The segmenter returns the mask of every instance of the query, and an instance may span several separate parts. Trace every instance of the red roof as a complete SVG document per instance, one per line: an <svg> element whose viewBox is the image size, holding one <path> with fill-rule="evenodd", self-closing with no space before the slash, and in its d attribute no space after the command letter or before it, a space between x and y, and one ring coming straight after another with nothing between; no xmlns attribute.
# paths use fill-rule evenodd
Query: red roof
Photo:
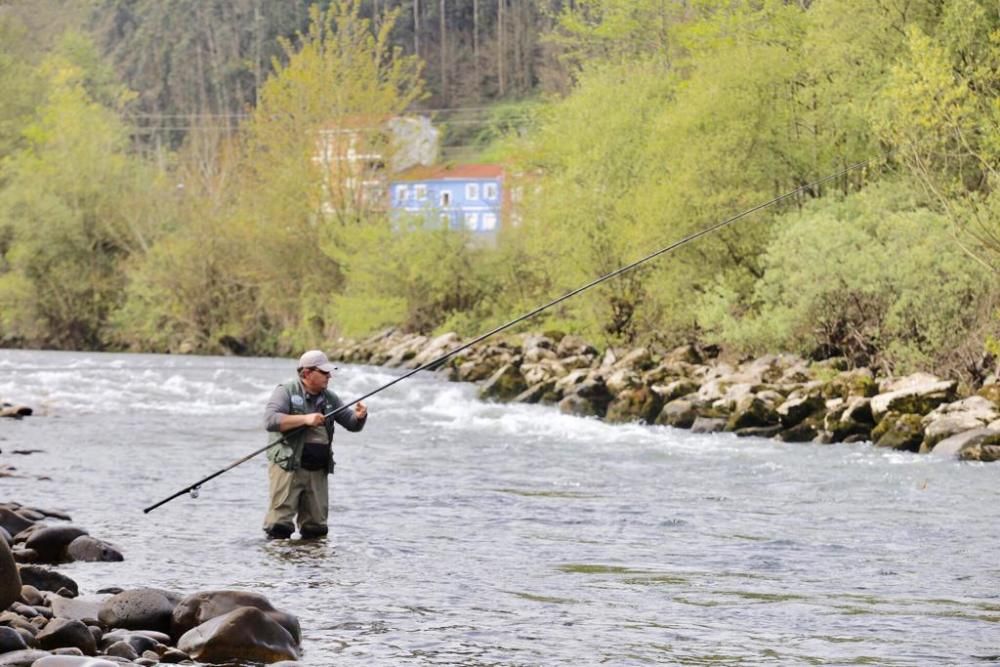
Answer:
<svg viewBox="0 0 1000 667"><path fill-rule="evenodd" d="M469 179L486 179L503 178L503 169L500 165L486 164L465 164L463 165L447 165L415 166L401 172L393 177L393 181L443 180L452 179L464 180Z"/></svg>

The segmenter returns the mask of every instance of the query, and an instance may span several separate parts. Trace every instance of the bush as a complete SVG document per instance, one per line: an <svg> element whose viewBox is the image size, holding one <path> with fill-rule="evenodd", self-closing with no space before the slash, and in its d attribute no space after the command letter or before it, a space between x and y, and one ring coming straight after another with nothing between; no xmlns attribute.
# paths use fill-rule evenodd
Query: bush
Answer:
<svg viewBox="0 0 1000 667"><path fill-rule="evenodd" d="M764 258L765 274L748 297L721 283L703 303L701 314L704 323L721 341L749 352L786 349L819 358L844 354L858 365L876 365L896 373L920 367L940 367L954 350L968 343L986 315L991 282L987 271L963 252L953 240L947 220L924 205L911 186L901 181L872 186L859 194L816 201L799 213L787 216L777 224L779 230Z"/></svg>

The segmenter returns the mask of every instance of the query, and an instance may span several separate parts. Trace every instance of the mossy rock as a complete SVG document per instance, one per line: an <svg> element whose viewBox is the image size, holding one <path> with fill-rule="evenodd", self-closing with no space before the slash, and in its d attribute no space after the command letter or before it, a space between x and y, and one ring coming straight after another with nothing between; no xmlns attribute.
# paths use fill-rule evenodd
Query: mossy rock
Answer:
<svg viewBox="0 0 1000 667"><path fill-rule="evenodd" d="M924 436L922 421L922 416L919 414L888 412L873 430L871 435L876 446L898 450L918 452Z"/></svg>
<svg viewBox="0 0 1000 667"><path fill-rule="evenodd" d="M960 451L958 456L960 460L970 461L991 462L1000 461L1000 432L998 432L981 439L965 447Z"/></svg>
<svg viewBox="0 0 1000 667"><path fill-rule="evenodd" d="M519 369L512 364L505 364L488 379L480 389L479 396L483 399L493 399L501 401L511 401L527 389L526 383Z"/></svg>
<svg viewBox="0 0 1000 667"><path fill-rule="evenodd" d="M646 387L621 392L608 406L605 418L608 422L617 423L624 423L641 420L647 423L653 423L658 416L663 406L663 400L654 392Z"/></svg>
<svg viewBox="0 0 1000 667"><path fill-rule="evenodd" d="M999 410L1000 408L1000 383L996 383L994 384L985 386L980 389L977 394L989 400L996 405Z"/></svg>

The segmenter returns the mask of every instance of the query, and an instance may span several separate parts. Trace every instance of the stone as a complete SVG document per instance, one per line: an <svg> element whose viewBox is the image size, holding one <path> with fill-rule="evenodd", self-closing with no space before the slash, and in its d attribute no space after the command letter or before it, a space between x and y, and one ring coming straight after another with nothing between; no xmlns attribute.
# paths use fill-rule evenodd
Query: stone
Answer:
<svg viewBox="0 0 1000 667"><path fill-rule="evenodd" d="M49 526L44 526L34 531L25 543L26 548L32 549L39 554L40 562L49 563L58 563L68 560L66 549L73 540L82 535L87 535L87 531L71 525Z"/></svg>
<svg viewBox="0 0 1000 667"><path fill-rule="evenodd" d="M65 575L38 565L18 565L22 584L30 585L41 591L58 592L63 589L70 594L66 597L75 597L80 592L77 583Z"/></svg>
<svg viewBox="0 0 1000 667"><path fill-rule="evenodd" d="M73 598L53 597L50 601L50 606L55 617L85 621L89 619L98 619L101 607L110 596L104 595L89 595Z"/></svg>
<svg viewBox="0 0 1000 667"><path fill-rule="evenodd" d="M779 425L779 417L774 408L769 402L757 395L747 394L739 398L735 404L726 425L726 431L737 431L748 428L769 427Z"/></svg>
<svg viewBox="0 0 1000 667"><path fill-rule="evenodd" d="M654 423L663 407L663 400L650 389L645 387L629 389L618 394L607 407L605 418L609 423L625 423L639 420L647 424Z"/></svg>
<svg viewBox="0 0 1000 667"><path fill-rule="evenodd" d="M6 541L0 539L0 610L5 609L15 602L21 598L22 583L18 571L18 567L10 548Z"/></svg>
<svg viewBox="0 0 1000 667"><path fill-rule="evenodd" d="M882 393L871 398L871 407L873 416L878 423L889 411L905 414L925 415L940 405L954 400L957 384L955 380L942 380L925 373L918 373L881 385Z"/></svg>
<svg viewBox="0 0 1000 667"><path fill-rule="evenodd" d="M30 667L39 663L42 659L52 655L47 651L32 649L27 649L0 654L0 667Z"/></svg>
<svg viewBox="0 0 1000 667"><path fill-rule="evenodd" d="M3 527L11 536L16 537L22 531L34 525L35 522L24 518L11 509L5 508L0 508L0 527Z"/></svg>
<svg viewBox="0 0 1000 667"><path fill-rule="evenodd" d="M125 658L131 661L139 658L140 653L135 650L132 645L124 641L119 641L112 644L105 649L105 654Z"/></svg>
<svg viewBox="0 0 1000 667"><path fill-rule="evenodd" d="M119 663L104 658L62 655L52 655L41 659L34 663L31 667L120 667Z"/></svg>
<svg viewBox="0 0 1000 667"><path fill-rule="evenodd" d="M820 411L824 408L825 403L821 396L813 395L801 395L794 397L790 397L778 406L776 412L784 429L790 429L797 425L813 414Z"/></svg>
<svg viewBox="0 0 1000 667"><path fill-rule="evenodd" d="M698 416L697 405L692 399L680 398L671 401L664 405L655 421L656 424L670 426L678 428L691 428Z"/></svg>
<svg viewBox="0 0 1000 667"><path fill-rule="evenodd" d="M269 663L285 660L298 660L297 643L289 632L259 609L252 607L240 607L226 614L214 618L186 632L178 641L177 648L199 662L223 662L235 660L248 660Z"/></svg>
<svg viewBox="0 0 1000 667"><path fill-rule="evenodd" d="M98 617L101 622L110 627L134 630L152 630L169 633L174 609L181 598L178 594L160 589L147 588L128 590L115 595L102 604Z"/></svg>
<svg viewBox="0 0 1000 667"><path fill-rule="evenodd" d="M170 648L160 656L160 662L168 664L175 664L191 660L190 656L186 653L176 648Z"/></svg>
<svg viewBox="0 0 1000 667"><path fill-rule="evenodd" d="M35 586L26 585L22 585L21 589L20 598L24 603L35 606L45 604L45 599Z"/></svg>
<svg viewBox="0 0 1000 667"><path fill-rule="evenodd" d="M73 540L66 549L66 554L71 560L89 562L119 562L125 560L119 549L113 545L88 535L81 535Z"/></svg>
<svg viewBox="0 0 1000 667"><path fill-rule="evenodd" d="M783 429L779 423L771 426L758 426L741 428L734 431L735 435L739 437L751 437L772 438L780 433Z"/></svg>
<svg viewBox="0 0 1000 667"><path fill-rule="evenodd" d="M511 363L507 363L500 368L480 387L479 395L480 399L493 399L501 401L509 401L527 389L527 385L518 367Z"/></svg>
<svg viewBox="0 0 1000 667"><path fill-rule="evenodd" d="M293 615L275 608L271 602L263 595L251 592L231 590L215 590L198 592L187 596L180 601L174 610L172 622L172 635L178 637L193 628L207 621L242 607L252 607L260 610L285 628L298 644L301 640L301 631L298 619Z"/></svg>
<svg viewBox="0 0 1000 667"><path fill-rule="evenodd" d="M921 415L917 414L901 414L889 411L882 419L872 432L871 436L876 446L880 447L914 452L918 451L924 436Z"/></svg>
<svg viewBox="0 0 1000 667"><path fill-rule="evenodd" d="M89 629L85 624L77 620L56 618L49 623L35 637L39 648L49 650L65 647L76 647L86 655L94 655L98 652L94 638Z"/></svg>
<svg viewBox="0 0 1000 667"><path fill-rule="evenodd" d="M0 654L20 650L24 650L28 648L26 641L18 631L13 628L0 626Z"/></svg>
<svg viewBox="0 0 1000 667"><path fill-rule="evenodd" d="M697 417L690 428L693 433L701 433L705 434L721 432L725 429L727 419L707 417Z"/></svg>
<svg viewBox="0 0 1000 667"><path fill-rule="evenodd" d="M683 378L664 384L655 384L650 387L654 392L658 394L665 403L675 400L693 393L697 392L700 387L698 383L689 379Z"/></svg>

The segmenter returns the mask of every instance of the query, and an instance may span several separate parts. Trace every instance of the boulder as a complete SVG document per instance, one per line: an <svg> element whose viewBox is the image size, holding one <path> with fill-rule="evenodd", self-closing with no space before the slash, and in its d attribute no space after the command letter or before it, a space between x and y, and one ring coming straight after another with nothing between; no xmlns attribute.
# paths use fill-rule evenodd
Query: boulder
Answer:
<svg viewBox="0 0 1000 667"><path fill-rule="evenodd" d="M73 540L66 548L66 555L74 561L95 562L119 562L125 559L118 548L110 544L87 535L81 535Z"/></svg>
<svg viewBox="0 0 1000 667"><path fill-rule="evenodd" d="M813 414L822 410L826 402L818 395L798 395L791 396L777 407L776 412L784 429L790 429L797 425Z"/></svg>
<svg viewBox="0 0 1000 667"><path fill-rule="evenodd" d="M242 607L212 619L188 631L180 637L176 647L197 661L214 663L238 660L246 660L267 663L298 659L297 643L289 632L259 609L252 607Z"/></svg>
<svg viewBox="0 0 1000 667"><path fill-rule="evenodd" d="M655 424L671 426L678 428L691 428L698 416L697 407L697 403L689 398L680 398L671 401L664 405L655 421Z"/></svg>
<svg viewBox="0 0 1000 667"><path fill-rule="evenodd" d="M36 522L26 519L9 508L0 507L0 527L4 528L11 536L16 537L18 533L32 526Z"/></svg>
<svg viewBox="0 0 1000 667"><path fill-rule="evenodd" d="M943 380L925 373L917 373L906 377L884 383L880 388L882 392L871 398L871 409L876 422L880 421L889 412L908 414L925 415L941 404L953 401L956 396L957 382L953 380Z"/></svg>
<svg viewBox="0 0 1000 667"><path fill-rule="evenodd" d="M51 655L48 651L29 649L0 654L0 667L31 667L37 664L43 659Z"/></svg>
<svg viewBox="0 0 1000 667"><path fill-rule="evenodd" d="M872 438L876 446L886 448L916 452L919 448L924 436L921 415L915 414L902 414L890 412L884 415L882 419L872 432Z"/></svg>
<svg viewBox="0 0 1000 667"><path fill-rule="evenodd" d="M75 597L80 593L77 583L70 578L60 573L38 565L19 565L19 572L22 584L32 586L41 591L59 592L64 589L70 593L67 597Z"/></svg>
<svg viewBox="0 0 1000 667"><path fill-rule="evenodd" d="M966 460L993 461L994 453L1000 453L1000 434L1000 430L989 428L980 428L954 435L938 443L930 452L937 456L948 456Z"/></svg>
<svg viewBox="0 0 1000 667"><path fill-rule="evenodd" d="M645 387L621 391L608 406L605 418L610 423L625 423L640 420L648 424L653 423L657 418L663 406L663 400L650 389Z"/></svg>
<svg viewBox="0 0 1000 667"><path fill-rule="evenodd" d="M686 378L684 378L661 384L654 384L650 387L652 391L658 394L665 404L687 395L697 392L700 386L697 382Z"/></svg>
<svg viewBox="0 0 1000 667"><path fill-rule="evenodd" d="M7 653L13 651L24 650L28 648L26 641L18 631L13 628L0 626L0 654Z"/></svg>
<svg viewBox="0 0 1000 667"><path fill-rule="evenodd" d="M85 655L95 655L97 651L96 642L88 627L79 620L56 618L47 624L35 637L38 647L44 650L51 650L66 647L76 647Z"/></svg>
<svg viewBox="0 0 1000 667"><path fill-rule="evenodd" d="M56 596L51 597L50 606L54 616L62 618L85 621L98 619L101 607L110 596L106 595L87 595L74 598L63 598Z"/></svg>
<svg viewBox="0 0 1000 667"><path fill-rule="evenodd" d="M242 607L253 607L265 613L273 620L286 629L298 645L301 641L301 633L299 621L295 616L278 609L264 596L257 593L231 590L215 590L198 592L184 597L174 609L172 620L172 635L178 637L202 623Z"/></svg>
<svg viewBox="0 0 1000 667"><path fill-rule="evenodd" d="M33 663L31 667L121 667L121 664L117 662L98 657L89 657L66 655L49 655Z"/></svg>
<svg viewBox="0 0 1000 667"><path fill-rule="evenodd" d="M101 622L110 627L134 630L153 630L166 633L170 632L173 612L176 606L181 601L181 596L173 592L151 588L143 588L124 591L112 596L101 605L98 618Z"/></svg>
<svg viewBox="0 0 1000 667"><path fill-rule="evenodd" d="M527 384L518 367L511 363L507 363L497 370L480 388L479 395L480 399L494 399L502 401L509 401L527 389Z"/></svg>
<svg viewBox="0 0 1000 667"><path fill-rule="evenodd" d="M779 417L773 405L759 395L747 394L739 398L736 402L726 425L726 430L733 431L738 431L743 429L775 426L779 424Z"/></svg>
<svg viewBox="0 0 1000 667"><path fill-rule="evenodd" d="M38 553L41 562L48 563L57 563L69 560L66 551L70 543L78 537L87 535L87 531L71 525L47 526L39 523L39 527L32 531L25 543L25 547Z"/></svg>
<svg viewBox="0 0 1000 667"><path fill-rule="evenodd" d="M870 405L871 399L862 397L852 397L847 399L834 399L826 402L825 408L827 412L823 419L823 430L830 434L831 442L841 442L851 438L859 437L866 440L872 437L872 430L875 425Z"/></svg>
<svg viewBox="0 0 1000 667"><path fill-rule="evenodd" d="M726 424L726 419L707 417L697 417L690 428L693 433L714 433L724 431Z"/></svg>
<svg viewBox="0 0 1000 667"><path fill-rule="evenodd" d="M22 582L19 575L17 566L10 548L6 541L0 540L0 610L5 609L21 598Z"/></svg>

